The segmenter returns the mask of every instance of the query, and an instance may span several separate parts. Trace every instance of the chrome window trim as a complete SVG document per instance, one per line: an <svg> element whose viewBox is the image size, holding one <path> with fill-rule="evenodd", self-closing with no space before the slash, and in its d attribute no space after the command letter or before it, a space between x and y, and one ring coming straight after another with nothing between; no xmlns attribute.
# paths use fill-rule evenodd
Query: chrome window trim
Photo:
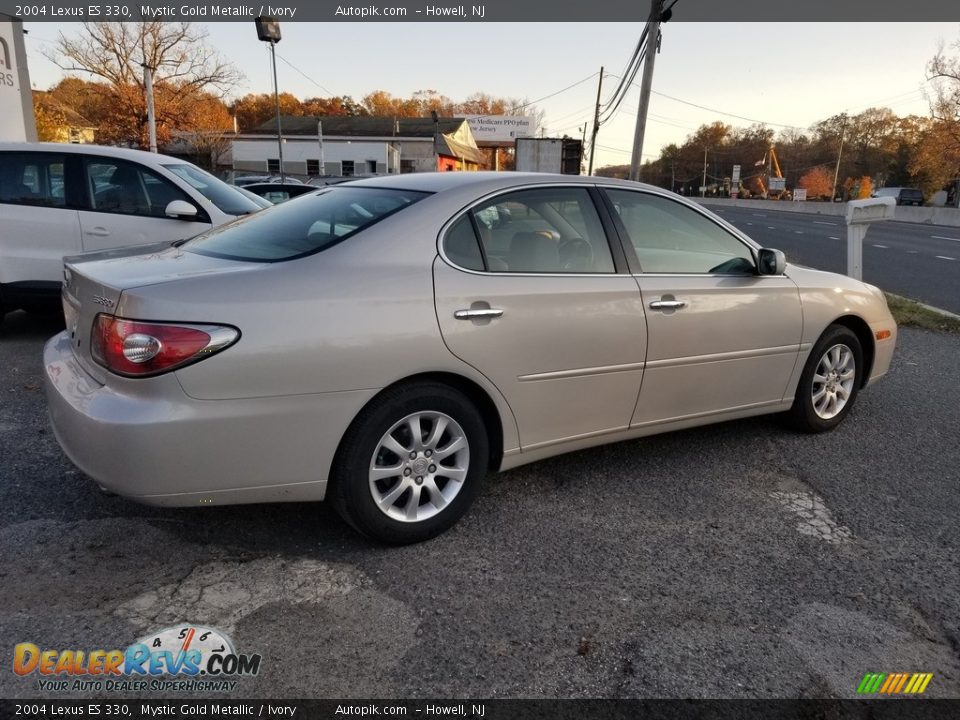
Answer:
<svg viewBox="0 0 960 720"><path fill-rule="evenodd" d="M631 275L628 268L624 272L594 273L547 273L474 270L462 267L447 257L444 248L444 240L451 227L474 208L493 198L520 191L550 188L583 188L588 190L593 187L603 187L594 182L554 182L523 184L490 192L473 201L459 210L443 224L438 234L437 243L437 251L439 256L447 265L461 272L489 277L625 277ZM619 238L610 238L604 229L604 233L612 259L613 251L609 246L613 242L619 242ZM478 245L481 239L477 237ZM592 196L589 201L594 202ZM600 213L597 209L598 218Z"/></svg>

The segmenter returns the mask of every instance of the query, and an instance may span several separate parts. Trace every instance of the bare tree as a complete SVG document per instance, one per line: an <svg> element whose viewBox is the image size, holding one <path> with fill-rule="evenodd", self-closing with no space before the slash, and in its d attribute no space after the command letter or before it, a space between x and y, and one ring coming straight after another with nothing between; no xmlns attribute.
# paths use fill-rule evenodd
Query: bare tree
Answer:
<svg viewBox="0 0 960 720"><path fill-rule="evenodd" d="M70 38L61 33L57 45L45 54L65 71L87 73L104 84L115 107L111 117L104 120L98 136L104 141L146 146L146 110L143 65L153 68L158 137L163 143L174 129L185 129L195 104L213 96L221 97L242 78L240 72L206 45L208 32L189 23L152 22L134 23L83 23L83 32Z"/></svg>

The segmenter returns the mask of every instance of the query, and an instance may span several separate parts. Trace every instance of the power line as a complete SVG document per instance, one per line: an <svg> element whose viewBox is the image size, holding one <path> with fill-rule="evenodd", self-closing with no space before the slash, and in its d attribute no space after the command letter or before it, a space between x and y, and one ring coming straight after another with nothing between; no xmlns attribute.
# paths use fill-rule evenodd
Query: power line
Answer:
<svg viewBox="0 0 960 720"><path fill-rule="evenodd" d="M807 128L786 124L778 123L742 116L701 105L677 98L658 91L651 91L657 95L687 105L700 109L753 123L800 130L804 130Z"/></svg>
<svg viewBox="0 0 960 720"><path fill-rule="evenodd" d="M537 99L525 103L521 105L510 108L510 112L518 112L572 89L590 80L599 75L599 72L595 72L590 75L561 89ZM480 119L485 118L496 117L498 116L490 113L485 115L474 115L471 119Z"/></svg>
<svg viewBox="0 0 960 720"><path fill-rule="evenodd" d="M627 150L603 145L598 143L597 148L603 149L608 151L621 153L628 154L632 154L632 150ZM642 153L646 157L658 158L660 156L658 154L648 153Z"/></svg>
<svg viewBox="0 0 960 720"><path fill-rule="evenodd" d="M611 121L616 115L631 86L641 65L641 61L646 48L648 31L645 27L637 46L629 68L620 78L620 82L615 90L611 100L605 104L600 121L601 126Z"/></svg>
<svg viewBox="0 0 960 720"><path fill-rule="evenodd" d="M336 97L336 94L318 82L298 68L285 58L277 53L277 57L294 70L309 81L332 97Z"/></svg>

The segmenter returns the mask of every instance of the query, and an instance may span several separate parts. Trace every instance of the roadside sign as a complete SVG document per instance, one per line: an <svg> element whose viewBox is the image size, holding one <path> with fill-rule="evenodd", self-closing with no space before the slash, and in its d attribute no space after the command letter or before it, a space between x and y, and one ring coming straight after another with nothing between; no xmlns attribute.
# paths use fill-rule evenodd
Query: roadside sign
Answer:
<svg viewBox="0 0 960 720"><path fill-rule="evenodd" d="M769 183L769 187L770 191L781 191L785 190L786 181L785 178L770 178Z"/></svg>
<svg viewBox="0 0 960 720"><path fill-rule="evenodd" d="M804 188L796 188L793 192L793 201L807 201L807 190Z"/></svg>
<svg viewBox="0 0 960 720"><path fill-rule="evenodd" d="M732 177L732 184L736 186L739 182L741 173L741 165L737 164L733 166Z"/></svg>

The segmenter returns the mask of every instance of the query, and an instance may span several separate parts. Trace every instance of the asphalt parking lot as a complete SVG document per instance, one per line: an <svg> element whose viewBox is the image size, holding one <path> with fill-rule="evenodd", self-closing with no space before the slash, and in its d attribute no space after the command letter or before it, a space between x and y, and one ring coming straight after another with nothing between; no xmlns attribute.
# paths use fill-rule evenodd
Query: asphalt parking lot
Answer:
<svg viewBox="0 0 960 720"><path fill-rule="evenodd" d="M263 654L262 671L231 694L237 697L760 697L852 697L865 672L932 672L928 697L960 697L960 432L960 337L903 329L890 375L861 395L850 417L835 433L818 436L796 435L770 418L751 419L579 452L491 477L472 512L450 532L429 543L401 548L375 547L357 536L324 504L157 510L102 494L61 455L47 424L39 350L57 323L17 312L0 329L0 645L5 653L26 640L48 648L120 648L149 632L188 620L229 631L239 650ZM0 698L50 696L8 670L0 674Z"/></svg>

